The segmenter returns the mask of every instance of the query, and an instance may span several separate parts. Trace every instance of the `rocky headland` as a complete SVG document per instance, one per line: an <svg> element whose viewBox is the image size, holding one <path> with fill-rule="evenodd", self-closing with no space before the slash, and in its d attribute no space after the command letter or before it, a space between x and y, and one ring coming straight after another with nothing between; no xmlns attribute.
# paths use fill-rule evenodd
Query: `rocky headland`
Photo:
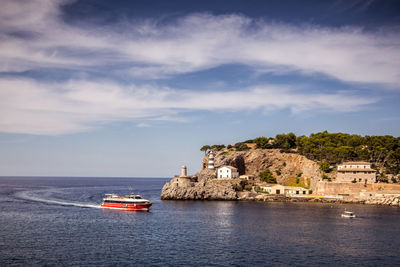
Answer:
<svg viewBox="0 0 400 267"><path fill-rule="evenodd" d="M323 174L318 163L296 153L283 153L276 149L252 149L245 151L234 151L228 150L216 151L214 160L216 168L226 165L236 167L242 178L230 179L217 179L215 170L207 169L208 155L203 158L203 168L193 176L176 176L162 188L161 199L166 200L233 200L266 201L305 202L354 203L400 206L400 185L391 185L389 189L383 185L379 186L357 187L350 185L344 189L344 195L336 192L341 188L340 184L328 183L322 180ZM268 194L255 191L254 187L262 184L258 176L265 169L270 169L276 178L278 184L292 186L301 186L309 189L314 194L300 197L294 196ZM248 185L249 190L237 190L238 185L244 187ZM329 176L334 177L334 172Z"/></svg>
<svg viewBox="0 0 400 267"><path fill-rule="evenodd" d="M237 168L240 175L254 176L256 181L249 181L245 183L256 184L258 174L268 168L272 171L280 174L277 178L278 184L287 184L297 179L297 175L301 174L302 177L308 177L301 179L305 186L310 187L314 187L321 175L319 169L319 165L315 162L308 159L303 156L292 153L282 153L277 149L254 149L246 151L219 151L215 152L215 167L226 165L232 166ZM203 169L194 175L189 177L181 177L177 176L163 186L161 197L163 199L178 199L187 200L191 199L214 200L237 200L247 198L242 192L238 192L233 189L233 185L243 183L243 179L216 179L216 175L215 170L210 170L205 167L208 160L208 154L203 158Z"/></svg>

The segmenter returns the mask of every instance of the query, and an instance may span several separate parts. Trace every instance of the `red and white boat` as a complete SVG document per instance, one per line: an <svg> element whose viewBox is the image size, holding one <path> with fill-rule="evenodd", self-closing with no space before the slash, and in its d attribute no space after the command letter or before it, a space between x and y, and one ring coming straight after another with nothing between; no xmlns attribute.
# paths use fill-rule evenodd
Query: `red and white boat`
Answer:
<svg viewBox="0 0 400 267"><path fill-rule="evenodd" d="M102 209L103 208L116 209L126 210L141 211L149 211L150 207L152 204L152 202L148 200L144 199L139 195L132 194L124 196L120 196L115 194L106 194L106 196L103 200L101 204Z"/></svg>

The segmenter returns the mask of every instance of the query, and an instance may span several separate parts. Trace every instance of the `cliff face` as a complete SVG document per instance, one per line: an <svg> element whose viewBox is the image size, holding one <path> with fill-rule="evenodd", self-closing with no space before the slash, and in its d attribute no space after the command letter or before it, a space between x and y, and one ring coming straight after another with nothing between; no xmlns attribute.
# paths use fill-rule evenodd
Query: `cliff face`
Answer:
<svg viewBox="0 0 400 267"><path fill-rule="evenodd" d="M215 154L215 166L230 165L238 168L239 174L248 174L258 177L259 173L267 169L271 170L276 178L278 183L286 185L297 180L297 178L304 181L306 187L310 182L313 189L321 175L318 164L298 154L290 153L280 153L279 150L273 149L252 149L254 150L236 152L232 151L220 151Z"/></svg>
<svg viewBox="0 0 400 267"><path fill-rule="evenodd" d="M301 155L289 153L280 153L279 150L253 149L246 151L220 151L215 153L215 167L217 168L224 165L228 165L236 167L241 175L245 174L252 175L258 179L259 173L267 169L271 169L279 184L288 184L301 180L305 186L311 185L312 190L320 176L319 165ZM188 178L176 177L164 185L161 196L162 199L198 199L221 200L230 200L243 199L232 187L233 184L237 184L241 181L238 179L216 180L216 171L212 171L207 169L203 169L194 175L197 178ZM208 162L208 157L204 156L203 163Z"/></svg>
<svg viewBox="0 0 400 267"><path fill-rule="evenodd" d="M202 179L196 182L191 181L190 179L186 178L174 177L170 182L166 183L162 189L161 199L190 200L237 200L237 193L232 186L235 181L228 180Z"/></svg>

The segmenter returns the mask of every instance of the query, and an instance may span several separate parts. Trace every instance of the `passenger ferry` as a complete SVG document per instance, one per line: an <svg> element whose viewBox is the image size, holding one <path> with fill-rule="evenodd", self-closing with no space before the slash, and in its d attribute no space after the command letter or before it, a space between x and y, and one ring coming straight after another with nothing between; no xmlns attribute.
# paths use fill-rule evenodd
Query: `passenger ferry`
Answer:
<svg viewBox="0 0 400 267"><path fill-rule="evenodd" d="M130 194L125 196L121 196L114 194L106 194L101 204L101 208L118 209L122 210L143 211L149 211L150 207L152 204L152 202L148 200L144 199L139 195L136 195L132 193Z"/></svg>

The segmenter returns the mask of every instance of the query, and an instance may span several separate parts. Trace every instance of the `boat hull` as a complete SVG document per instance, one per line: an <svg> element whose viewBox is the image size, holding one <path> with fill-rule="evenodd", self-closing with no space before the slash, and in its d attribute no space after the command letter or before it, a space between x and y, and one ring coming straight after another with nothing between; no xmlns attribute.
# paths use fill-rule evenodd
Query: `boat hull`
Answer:
<svg viewBox="0 0 400 267"><path fill-rule="evenodd" d="M101 208L114 209L124 210L137 211L149 211L152 204L141 204L137 203L129 204L111 203L103 203L105 202L101 203Z"/></svg>
<svg viewBox="0 0 400 267"><path fill-rule="evenodd" d="M357 216L353 215L349 215L344 214L340 215L344 218L354 218Z"/></svg>

